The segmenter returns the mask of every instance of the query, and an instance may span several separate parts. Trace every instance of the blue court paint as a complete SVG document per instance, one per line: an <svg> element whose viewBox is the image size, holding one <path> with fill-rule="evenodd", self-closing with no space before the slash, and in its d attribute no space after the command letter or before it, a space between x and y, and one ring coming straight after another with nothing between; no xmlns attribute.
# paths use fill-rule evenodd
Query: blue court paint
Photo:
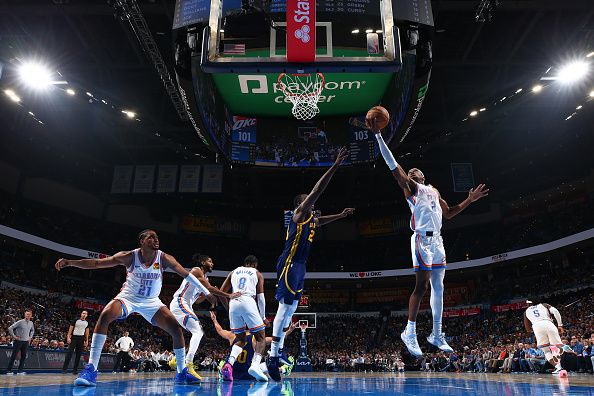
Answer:
<svg viewBox="0 0 594 396"><path fill-rule="evenodd" d="M168 395L183 396L188 395L245 396L265 396L269 395L290 396L299 396L394 395L420 395L424 396L443 395L459 396L478 395L518 396L523 395L537 396L548 395L585 395L594 396L594 387L578 386L570 386L570 381L559 380L552 384L525 383L496 381L489 381L477 379L443 378L406 378L405 376L388 378L331 378L332 373L328 373L329 378L291 378L279 383L259 383L247 381L236 381L232 383L219 382L213 378L206 378L201 385L174 386L171 379L122 380L101 383L95 388L82 388L69 385L59 385L32 387L0 388L0 395L45 396L70 395L100 396L105 395Z"/></svg>

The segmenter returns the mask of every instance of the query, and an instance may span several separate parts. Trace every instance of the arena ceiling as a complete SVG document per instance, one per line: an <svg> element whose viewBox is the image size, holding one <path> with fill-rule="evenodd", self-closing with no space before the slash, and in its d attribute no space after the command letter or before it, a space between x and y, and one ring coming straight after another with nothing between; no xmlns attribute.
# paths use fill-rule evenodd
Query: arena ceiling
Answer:
<svg viewBox="0 0 594 396"><path fill-rule="evenodd" d="M593 144L591 129L594 111L591 105L568 123L564 119L594 86L592 78L589 85L559 90L538 96L527 95L493 107L493 103L521 88L528 90L550 66L558 65L572 56L594 50L594 9L590 0L559 1L537 0L501 1L490 22L478 23L474 17L478 0L432 1L436 24L433 71L428 94L412 134L395 150L404 163L429 169L449 181L449 162L473 162L479 178L501 185L507 180L522 178L535 184L534 189L567 177L568 170L559 168L565 158L579 159L569 172L576 177L591 171L592 161L587 162L585 148ZM0 152L9 161L28 164L32 172L47 171L84 184L90 174L109 183L113 165L124 163L155 163L214 160L214 156L200 142L188 123L180 121L151 63L143 53L128 24L120 19L111 3L103 0L5 0L0 8L0 59L35 56L49 61L70 82L109 102L136 111L141 122L131 121L100 103L89 103L82 91L73 98L42 95L27 97L27 106L45 121L42 127L3 96L0 100L0 117L3 121L3 144ZM138 0L162 54L168 64L173 65L171 26L174 0ZM256 200L269 183L283 181L287 172L235 169L226 178L236 191L245 189L257 191L247 197ZM364 197L368 190L387 176L368 169L358 172L356 186L335 191L338 195L353 194ZM319 172L298 170L300 183L306 186ZM464 121L470 111L485 106L489 109L475 119ZM542 166L550 177L540 180L529 177Z"/></svg>

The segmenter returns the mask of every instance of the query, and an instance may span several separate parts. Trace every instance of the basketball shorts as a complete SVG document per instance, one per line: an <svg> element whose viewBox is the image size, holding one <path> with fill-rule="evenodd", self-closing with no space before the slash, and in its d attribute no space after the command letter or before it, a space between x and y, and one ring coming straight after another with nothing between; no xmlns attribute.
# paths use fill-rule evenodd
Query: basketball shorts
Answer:
<svg viewBox="0 0 594 396"><path fill-rule="evenodd" d="M415 272L422 270L428 270L446 268L446 256L442 238L441 235L431 236L423 236L417 233L416 233L411 236L411 247L413 267Z"/></svg>
<svg viewBox="0 0 594 396"><path fill-rule="evenodd" d="M277 287L275 297L277 301L287 304L292 305L294 301L300 300L304 288L304 284L306 269L306 263L292 263L286 267L285 263L280 259L277 268Z"/></svg>
<svg viewBox="0 0 594 396"><path fill-rule="evenodd" d="M229 305L229 314L231 331L236 334L242 333L248 330L253 333L266 329L258 309L257 304L254 298L246 295L245 295L238 298L230 300Z"/></svg>
<svg viewBox="0 0 594 396"><path fill-rule="evenodd" d="M193 332L197 329L201 329L201 325L197 316L194 312L192 308L192 304L188 301L182 298L176 298L174 297L171 302L169 308L180 325L189 332Z"/></svg>
<svg viewBox="0 0 594 396"><path fill-rule="evenodd" d="M123 294L115 296L114 300L119 301L122 307L122 315L117 319L125 319L131 314L135 313L140 315L152 324L154 324L152 320L154 316L160 308L165 306L158 297L154 297L150 298L133 296Z"/></svg>
<svg viewBox="0 0 594 396"><path fill-rule="evenodd" d="M533 330L535 334L538 348L542 348L550 346L563 346L557 327L550 321L546 320L542 320L533 324Z"/></svg>

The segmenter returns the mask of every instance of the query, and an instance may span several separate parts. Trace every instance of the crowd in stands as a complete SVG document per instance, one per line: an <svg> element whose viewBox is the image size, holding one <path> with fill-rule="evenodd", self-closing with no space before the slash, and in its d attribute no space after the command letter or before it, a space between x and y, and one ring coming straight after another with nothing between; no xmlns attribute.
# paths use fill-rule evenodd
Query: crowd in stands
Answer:
<svg viewBox="0 0 594 396"><path fill-rule="evenodd" d="M316 329L307 330L308 349L314 370L345 371L384 371L409 370L491 372L536 372L552 368L544 361L542 352L535 347L534 335L523 328L522 310L499 313L484 312L475 316L444 319L444 330L455 353L447 354L436 351L423 342L423 336L430 333L431 316L424 312L418 318L417 332L426 357L421 362L411 359L398 337L405 322L405 317L342 315L318 317ZM79 313L67 296L57 293L41 295L3 287L0 291L0 346L11 344L8 326L22 317L24 307L32 307L34 314L35 334L30 348L60 351L65 349L66 333L71 322ZM594 337L594 316L591 309L594 304L594 290L590 288L579 291L569 291L556 296L549 296L546 301L557 307L561 312L565 326L564 346L560 361L566 370L578 372L592 372ZM150 325L139 316L132 316L126 320L113 323L110 327L105 352L116 353L114 342L125 331L129 332L135 343L128 369L139 371L168 370L166 362L171 358L171 340L163 331ZM228 342L217 335L210 320L206 317L201 321L205 331L205 336L194 362L203 370L215 370L219 361L227 356L229 348ZM286 350L291 354L298 354L300 331L296 331L286 340ZM225 311L219 311L218 316L223 326L228 328ZM90 311L89 321L91 329L98 316L98 312Z"/></svg>

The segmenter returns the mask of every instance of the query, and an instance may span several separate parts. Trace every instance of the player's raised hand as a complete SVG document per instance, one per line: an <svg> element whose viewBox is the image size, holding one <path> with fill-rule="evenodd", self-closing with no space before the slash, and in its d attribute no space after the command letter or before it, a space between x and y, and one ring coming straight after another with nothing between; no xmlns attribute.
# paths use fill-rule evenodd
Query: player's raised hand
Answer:
<svg viewBox="0 0 594 396"><path fill-rule="evenodd" d="M353 214L355 210L355 208L345 208L341 213L341 215L343 218Z"/></svg>
<svg viewBox="0 0 594 396"><path fill-rule="evenodd" d="M55 267L57 271L59 271L64 268L69 266L69 260L62 258L61 258L55 263Z"/></svg>
<svg viewBox="0 0 594 396"><path fill-rule="evenodd" d="M485 187L485 184L480 184L475 188L471 188L469 192L468 196L471 202L474 202L488 195L489 189Z"/></svg>
<svg viewBox="0 0 594 396"><path fill-rule="evenodd" d="M347 148L343 147L339 150L334 163L334 166L339 166L346 158L348 154Z"/></svg>
<svg viewBox="0 0 594 396"><path fill-rule="evenodd" d="M377 134L381 133L381 129L379 127L377 122L377 118L373 117L375 118L367 118L365 119L366 127L370 130L375 134Z"/></svg>

